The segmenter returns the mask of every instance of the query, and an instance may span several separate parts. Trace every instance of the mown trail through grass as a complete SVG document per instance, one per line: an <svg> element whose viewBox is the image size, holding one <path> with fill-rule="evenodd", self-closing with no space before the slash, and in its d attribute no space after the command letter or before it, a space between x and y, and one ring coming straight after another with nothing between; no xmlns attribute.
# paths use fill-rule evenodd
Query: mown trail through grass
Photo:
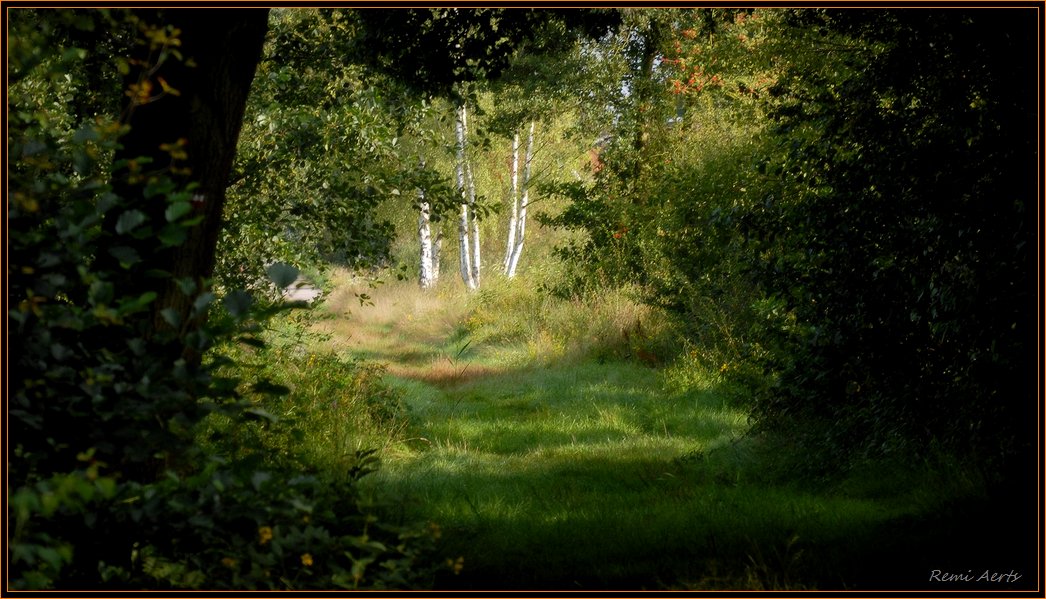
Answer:
<svg viewBox="0 0 1046 599"><path fill-rule="evenodd" d="M477 341L462 324L470 315L465 307L398 288L375 293L374 306L345 309L347 298L332 298L336 316L324 323L334 351L387 364L387 380L403 392L410 419L402 438L383 449L383 468L366 483L404 521L431 521L440 527L440 552L461 567L455 575L449 567L437 582L439 588L620 589L862 587L892 575L905 582L930 571L939 555L920 555L919 545L897 531L911 532L912 518L929 510L934 500L914 489L903 498L866 488L806 489L779 479L769 480L751 467L752 443L740 441L748 418L710 384L678 388L668 385L659 370L628 361L557 352L518 341ZM877 560L900 560L906 571L877 571Z"/></svg>

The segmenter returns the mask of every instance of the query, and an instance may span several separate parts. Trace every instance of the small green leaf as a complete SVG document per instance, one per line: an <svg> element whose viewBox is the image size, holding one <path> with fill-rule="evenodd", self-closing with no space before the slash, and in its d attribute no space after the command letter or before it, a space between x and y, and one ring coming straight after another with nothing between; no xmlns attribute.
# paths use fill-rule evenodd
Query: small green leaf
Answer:
<svg viewBox="0 0 1046 599"><path fill-rule="evenodd" d="M39 140L31 139L24 143L22 151L23 156L28 157L42 152L47 149L47 144Z"/></svg>
<svg viewBox="0 0 1046 599"><path fill-rule="evenodd" d="M114 295L114 289L112 284L101 280L95 280L90 284L89 291L89 298L92 304L97 305L110 303Z"/></svg>
<svg viewBox="0 0 1046 599"><path fill-rule="evenodd" d="M212 303L216 296L211 292L204 292L196 298L193 304L194 312L200 313L207 308Z"/></svg>
<svg viewBox="0 0 1046 599"><path fill-rule="evenodd" d="M58 343L53 343L50 348L51 354L55 360L59 361L63 361L74 354L67 348L65 346Z"/></svg>
<svg viewBox="0 0 1046 599"><path fill-rule="evenodd" d="M146 221L146 215L138 210L130 210L123 213L118 219L115 229L118 234L124 234L136 228Z"/></svg>
<svg viewBox="0 0 1046 599"><path fill-rule="evenodd" d="M121 267L128 268L141 261L141 259L137 251L130 247L126 246L119 246L108 249L108 253L120 262Z"/></svg>
<svg viewBox="0 0 1046 599"><path fill-rule="evenodd" d="M133 313L145 308L148 304L152 302L157 298L158 294L153 291L143 293L139 298L123 302L119 307L118 312L122 315Z"/></svg>
<svg viewBox="0 0 1046 599"><path fill-rule="evenodd" d="M150 180L145 186L142 192L143 196L147 199L158 195L171 193L174 188L174 184L168 180Z"/></svg>
<svg viewBox="0 0 1046 599"><path fill-rule="evenodd" d="M192 295L196 291L197 287L195 280L188 277L175 280L179 288L184 295Z"/></svg>
<svg viewBox="0 0 1046 599"><path fill-rule="evenodd" d="M63 561L61 553L57 549L50 547L44 547L42 546L37 548L37 554L41 560L45 561L49 565L51 569L57 571L61 569Z"/></svg>
<svg viewBox="0 0 1046 599"><path fill-rule="evenodd" d="M183 216L191 212L192 208L191 203L183 201L179 201L171 204L165 211L165 217L168 222L174 222Z"/></svg>
<svg viewBox="0 0 1046 599"><path fill-rule="evenodd" d="M178 327L181 323L181 319L178 313L175 309L171 308L164 308L160 313L162 318L169 324L173 327Z"/></svg>
<svg viewBox="0 0 1046 599"><path fill-rule="evenodd" d="M141 338L132 338L127 341L127 345L131 350L133 354L137 356L141 356L145 354L147 347L145 340Z"/></svg>
<svg viewBox="0 0 1046 599"><path fill-rule="evenodd" d="M63 62L66 62L82 60L86 57L86 50L79 48L68 48L63 52L62 57Z"/></svg>
<svg viewBox="0 0 1046 599"><path fill-rule="evenodd" d="M158 235L159 240L163 243L164 246L171 247L181 245L187 238L187 231L185 227L180 224L174 223L170 223L162 229Z"/></svg>
<svg viewBox="0 0 1046 599"><path fill-rule="evenodd" d="M314 508L310 505L302 501L296 497L292 497L290 501L293 507L301 511L308 513L312 513Z"/></svg>
<svg viewBox="0 0 1046 599"><path fill-rule="evenodd" d="M251 479L252 484L255 490L260 491L262 486L273 477L267 472L261 471L257 471L252 474Z"/></svg>
<svg viewBox="0 0 1046 599"><path fill-rule="evenodd" d="M76 131L73 136L73 141L78 144L81 144L87 141L94 141L100 138L98 131L94 125L85 125Z"/></svg>

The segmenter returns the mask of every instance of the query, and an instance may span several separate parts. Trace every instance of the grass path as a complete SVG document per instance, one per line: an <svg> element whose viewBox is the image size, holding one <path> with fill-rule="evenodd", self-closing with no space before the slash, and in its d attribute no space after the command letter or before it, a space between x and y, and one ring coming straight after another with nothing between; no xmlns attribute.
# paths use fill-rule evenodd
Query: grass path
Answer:
<svg viewBox="0 0 1046 599"><path fill-rule="evenodd" d="M745 432L746 418L711 387L670 391L658 370L628 362L565 357L551 359L518 342L477 344L460 327L468 315L462 305L408 292L401 287L375 294L373 307L346 310L348 296L332 298L331 305L343 308L325 326L334 349L388 364L388 382L403 391L411 419L403 440L383 451L384 466L368 483L405 521L428 520L441 526L441 551L464 567L455 575L448 570L438 581L439 589L598 589L862 587L889 573L904 581L922 576L933 564L897 530L911 531L911 521L933 502L914 491L903 497L877 495L874 488L806 490L779 480L767 480L750 466L751 444L734 442ZM906 571L878 572L874 563L900 559Z"/></svg>

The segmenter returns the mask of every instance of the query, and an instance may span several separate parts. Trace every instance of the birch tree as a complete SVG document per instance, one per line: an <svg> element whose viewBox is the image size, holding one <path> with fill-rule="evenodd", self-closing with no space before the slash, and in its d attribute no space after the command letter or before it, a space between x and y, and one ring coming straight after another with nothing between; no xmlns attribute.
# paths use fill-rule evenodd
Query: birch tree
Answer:
<svg viewBox="0 0 1046 599"><path fill-rule="evenodd" d="M466 158L465 168L468 197L471 240L471 276L475 286L478 287L480 283L481 255L481 250L479 224L479 216L476 201L476 189L475 182L472 171L471 163Z"/></svg>
<svg viewBox="0 0 1046 599"><path fill-rule="evenodd" d="M533 119L530 123L525 154L522 183L517 188L518 180L518 145L519 137L518 133L514 136L513 145L512 190L511 196L512 202L508 239L504 267L506 276L510 278L514 277L523 248L525 236L527 210L529 202L529 184L534 151L534 139L536 123ZM521 196L516 193L522 191Z"/></svg>
<svg viewBox="0 0 1046 599"><path fill-rule="evenodd" d="M425 190L421 190L422 212L419 218L423 217L425 222L426 238L422 245L428 245L428 250L422 252L422 273L427 272L428 285L422 285L423 288L434 288L440 278L443 235L442 229L438 226L433 229L432 223L438 222L433 204L429 202L427 197L423 196Z"/></svg>
<svg viewBox="0 0 1046 599"><path fill-rule="evenodd" d="M617 10L560 11L556 10L514 10L482 8L465 11L455 8L432 8L391 11L357 11L353 13L362 27L354 42L354 51L372 67L419 94L446 98L458 105L456 129L458 139L456 177L460 204L458 221L459 271L468 289L477 289L482 268L478 205L466 154L467 120L466 100L461 91L471 83L496 81L519 54L518 50L528 44L533 45L532 57L560 52L582 34L598 40L621 21Z"/></svg>
<svg viewBox="0 0 1046 599"><path fill-rule="evenodd" d="M438 279L438 272L439 262L438 251L434 246L431 225L431 209L423 188L419 186L418 191L419 216L418 221L418 233L420 245L420 267L419 284L422 289L428 289L434 287ZM423 159L419 164L419 170L425 169Z"/></svg>
<svg viewBox="0 0 1046 599"><path fill-rule="evenodd" d="M411 155L416 157L417 162L409 175L410 185L416 189L416 202L412 205L417 211L417 230L419 245L419 286L423 289L435 288L440 275L442 236L441 217L452 207L456 207L458 202L454 197L453 185L436 169L429 167L426 157L431 157L433 152L440 151L445 147L445 138L432 123L439 118L431 104L424 100L409 108L403 130L407 140L404 144L412 148Z"/></svg>
<svg viewBox="0 0 1046 599"><path fill-rule="evenodd" d="M467 166L467 109L464 103L457 108L456 131L457 141L456 178L459 196L461 200L458 226L459 246L459 268L463 281L469 290L474 290L478 288L478 264L474 267L472 263L472 253L474 246L478 250L478 228L474 228L475 245L470 244L470 220L475 218L474 211L470 217L470 207L474 209L474 184L467 183L466 171L470 170Z"/></svg>
<svg viewBox="0 0 1046 599"><path fill-rule="evenodd" d="M442 230L436 230L432 251L431 274L434 288L439 279L441 268L441 263L443 236Z"/></svg>
<svg viewBox="0 0 1046 599"><path fill-rule="evenodd" d="M513 134L512 147L512 154L510 166L510 195L509 200L510 210L505 257L503 263L503 271L508 275L511 258L515 245L515 238L518 220L519 207L518 194L519 148L519 135L518 131Z"/></svg>

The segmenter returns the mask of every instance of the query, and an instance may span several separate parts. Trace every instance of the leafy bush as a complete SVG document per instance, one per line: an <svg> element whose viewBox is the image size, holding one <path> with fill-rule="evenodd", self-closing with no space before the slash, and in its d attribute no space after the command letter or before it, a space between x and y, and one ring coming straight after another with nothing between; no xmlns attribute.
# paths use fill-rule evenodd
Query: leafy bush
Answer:
<svg viewBox="0 0 1046 599"><path fill-rule="evenodd" d="M200 442L201 425L210 417L226 417L237 423L267 417L238 392L248 374L215 350L216 344L244 343L260 346L261 323L281 310L234 289L219 299L202 280L180 279L148 267L148 257L179 246L199 220L192 211L193 186L174 183L171 166L148 172L145 160L110 161L127 128L121 121L66 113L61 99L73 73L82 72L87 50L74 48L43 54L54 22L90 32L97 22L60 11L17 11L12 24L12 74L8 136L10 193L8 254L10 290L9 511L10 583L14 589L397 587L424 584L425 569L418 561L427 543L424 534L384 526L360 501L354 483L375 465L368 452L354 453L352 465L340 476L305 476L298 453L279 464L235 454L218 445ZM191 307L184 316L155 304L172 283ZM114 183L133 179L143 197L117 195ZM145 35L177 34L141 26ZM167 149L177 166L179 147ZM145 209L149 202L161 202L162 210ZM277 390L261 383L262 393Z"/></svg>
<svg viewBox="0 0 1046 599"><path fill-rule="evenodd" d="M669 24L677 55L668 64L696 75L686 84L669 69L663 97L650 97L644 117L632 115L603 152L595 182L560 186L573 205L551 223L585 233L581 241L560 251L579 275L573 289L630 281L648 292L648 300L674 314L690 345L686 360L718 374L751 406L759 434L782 437L821 471L838 471L867 458L926 453L939 446L993 470L1006 463L1011 480L1030 467L1031 408L1034 395L1032 258L1033 232L1027 223L1034 196L1034 97L1030 63L1011 57L1030 55L1035 29L1014 12L951 11L941 18L922 11L736 11L732 21L692 19L690 30ZM669 122L663 109L673 94L681 111ZM710 56L717 57L720 85L713 86ZM984 37L985 28L1007 33Z"/></svg>
<svg viewBox="0 0 1046 599"><path fill-rule="evenodd" d="M757 166L763 177L764 206L746 213L753 245L751 271L765 291L764 309L777 313L782 326L767 331L779 350L768 364L780 373L779 386L761 396L756 414L765 429L786 428L836 463L892 452L923 452L935 442L985 463L1019 463L1030 436L1019 431L1032 393L1028 351L1031 306L1029 232L1024 223L1034 194L1030 104L1032 96L1021 62L1012 60L1035 35L1013 15L952 11L942 18L918 12L808 12L796 14L795 23L840 50L832 54L802 55L803 60L826 67L793 69L778 83L771 103L774 147ZM1009 35L988 38L979 33L989 24Z"/></svg>
<svg viewBox="0 0 1046 599"><path fill-rule="evenodd" d="M184 478L172 476L155 484L133 490L138 492L125 500L131 505L120 515L145 528L141 531L142 545L136 550L135 565L152 587L231 589L304 589L410 588L428 583L428 573L419 561L424 555L427 533L391 527L362 510L355 483L358 478L373 470L373 456L363 451L353 475L337 481L320 476L267 470L249 460L227 463L215 458L198 471Z"/></svg>
<svg viewBox="0 0 1046 599"><path fill-rule="evenodd" d="M313 269L332 263L355 267L379 265L389 261L393 226L377 215L377 206L390 196L413 187L400 179L396 122L383 110L387 89L380 89L375 76L366 76L361 68L345 58L355 32L347 11L273 10L265 50L249 98L226 208L234 216L221 235L217 269L218 280L229 286L250 288L264 282L264 266L278 260Z"/></svg>

